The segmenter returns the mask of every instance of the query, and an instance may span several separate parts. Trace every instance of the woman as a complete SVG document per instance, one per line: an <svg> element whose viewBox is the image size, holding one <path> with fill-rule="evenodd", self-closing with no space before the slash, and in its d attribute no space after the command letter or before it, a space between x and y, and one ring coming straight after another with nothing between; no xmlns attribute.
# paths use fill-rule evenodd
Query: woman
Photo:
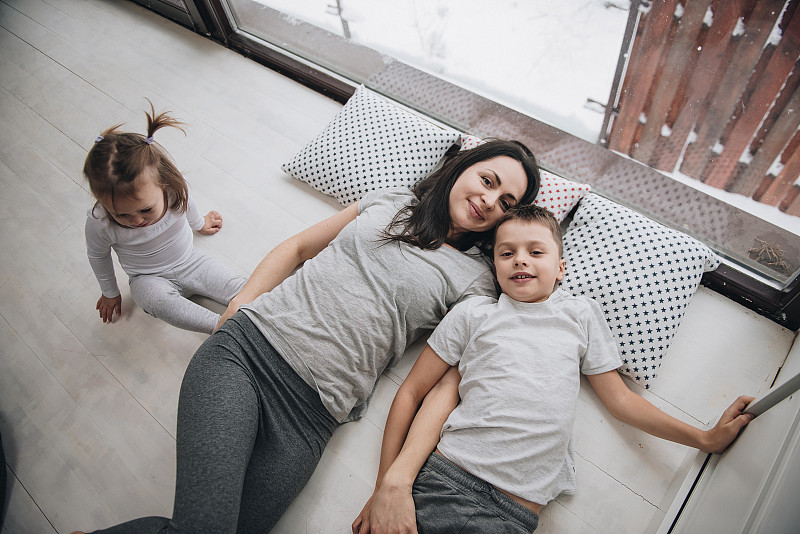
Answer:
<svg viewBox="0 0 800 534"><path fill-rule="evenodd" d="M470 150L448 154L440 168L412 188L371 192L354 204L280 244L264 258L221 319L220 328L196 351L183 379L178 408L176 496L172 519L153 517L138 519L101 532L264 532L271 529L311 476L335 427L362 414L382 370L396 361L415 338L433 328L452 305L473 295L495 295L494 279L481 249L490 243L492 230L503 213L514 204L532 202L539 188L539 173L534 155L519 142L493 140Z"/></svg>

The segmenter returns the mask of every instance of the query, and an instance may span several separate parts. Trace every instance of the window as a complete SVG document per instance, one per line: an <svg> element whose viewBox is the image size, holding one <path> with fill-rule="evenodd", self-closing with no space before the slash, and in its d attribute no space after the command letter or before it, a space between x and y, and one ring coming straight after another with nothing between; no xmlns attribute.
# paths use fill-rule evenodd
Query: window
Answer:
<svg viewBox="0 0 800 534"><path fill-rule="evenodd" d="M729 294L735 285L742 301L782 322L795 306L800 268L800 238L791 229L800 227L800 219L769 206L775 218L766 221L764 206L748 197L703 184L702 169L725 153L726 145L743 151L734 158L735 167L751 165L760 169L758 188L775 195L780 170L792 166L797 126L775 111L794 104L797 50L790 50L789 70L782 73L766 112L748 117L748 124L756 123L757 136L728 123L754 101L753 90L764 85L765 75L776 73L776 59L789 48L789 38L781 45L780 35L800 24L790 2L739 0L720 2L693 0L577 2L585 11L539 13L533 3L509 0L486 7L486 2L381 2L362 0L204 0L228 44L344 101L358 82L468 133L520 139L533 149L545 168L570 179L592 184L594 190L668 225L695 236L713 247L727 262L707 283ZM693 165L701 170L699 177L685 175L677 162L671 169L652 164L653 144L666 142L679 143L677 158L693 152ZM696 92L703 85L735 87L731 114L711 124L720 95ZM790 209L800 212L800 200L793 202L798 189L790 172L781 178L782 198ZM753 49L760 53L744 62L734 55L752 33L770 31ZM535 97L531 79L560 93L572 106L550 105L560 95ZM724 142L702 151L691 146L693 134L702 133L704 142L713 137L713 129ZM516 43L535 33L549 48L541 53ZM758 149L779 129L783 140L770 139L772 159L763 156L753 165ZM599 32L583 39L563 35L566 27L587 34L594 24ZM406 8L405 13L389 12L389 22L371 10L377 4L381 10ZM680 120L694 119L682 140L676 132L687 128ZM740 77L724 74L729 65L738 65ZM570 18L560 29L547 24L559 18ZM572 2L561 2L547 10L567 10ZM556 84L562 73L574 66L564 84ZM565 98L570 90L579 90L579 97ZM520 72L520 83L505 73ZM758 96L759 102L769 100L768 92ZM454 43L441 40L455 34ZM721 35L727 39L725 47L719 44ZM534 70L544 64L549 72ZM709 61L715 51L717 64Z"/></svg>
<svg viewBox="0 0 800 534"><path fill-rule="evenodd" d="M544 3L501 0L492 3L489 10L486 2L416 1L334 0L253 0L280 12L377 51L496 101L588 141L596 142L603 123L605 102L610 93L628 18L627 3L573 1ZM239 17L239 26L258 34L258 28L250 15ZM253 3L230 0L234 13L243 12ZM302 54L316 59L313 49L303 49Z"/></svg>

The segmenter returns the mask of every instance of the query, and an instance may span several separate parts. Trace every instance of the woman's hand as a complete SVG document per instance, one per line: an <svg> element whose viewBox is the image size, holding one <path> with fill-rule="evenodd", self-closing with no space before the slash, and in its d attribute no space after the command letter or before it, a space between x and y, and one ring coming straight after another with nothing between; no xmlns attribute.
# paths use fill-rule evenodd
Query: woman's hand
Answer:
<svg viewBox="0 0 800 534"><path fill-rule="evenodd" d="M747 405L754 400L754 397L746 396L740 396L726 409L717 424L711 429L705 432L706 443L701 449L706 452L722 452L732 443L739 433L755 416L751 414L747 414L743 413Z"/></svg>
<svg viewBox="0 0 800 534"><path fill-rule="evenodd" d="M352 524L351 528L353 534L365 534L370 532L369 516L372 503L376 493L373 494L366 503L357 517Z"/></svg>
<svg viewBox="0 0 800 534"><path fill-rule="evenodd" d="M366 504L364 508L352 525L352 534L417 534L415 508L410 486L389 483L386 479L381 487L377 490Z"/></svg>
<svg viewBox="0 0 800 534"><path fill-rule="evenodd" d="M113 320L113 316L115 312L117 316L121 316L121 306L122 300L121 295L111 298L101 295L96 305L96 309L99 310L100 317L104 323L111 323Z"/></svg>
<svg viewBox="0 0 800 534"><path fill-rule="evenodd" d="M218 323L214 330L218 330L224 323L227 319L231 317L239 310L240 306L247 303L237 299L238 295L234 297L229 303L224 313L222 314Z"/></svg>
<svg viewBox="0 0 800 534"><path fill-rule="evenodd" d="M220 214L216 211L212 210L208 214L204 216L204 222L203 227L198 231L201 233L207 235L211 235L217 233L221 229L222 225L222 218Z"/></svg>

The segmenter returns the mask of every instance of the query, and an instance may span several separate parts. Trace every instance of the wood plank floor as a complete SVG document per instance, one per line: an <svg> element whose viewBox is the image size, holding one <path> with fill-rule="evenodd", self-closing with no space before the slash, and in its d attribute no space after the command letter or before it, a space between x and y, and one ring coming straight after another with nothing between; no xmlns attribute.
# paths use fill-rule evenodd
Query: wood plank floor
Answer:
<svg viewBox="0 0 800 534"><path fill-rule="evenodd" d="M168 149L190 182L190 189L202 211L217 209L224 215L224 229L216 236L196 236L195 243L229 263L236 271L247 274L276 242L339 210L339 204L281 173L280 166L331 119L342 106L132 3L109 0L5 0L0 3L0 220L4 228L0 239L0 423L11 478L8 514L2 533L68 532L78 528L95 528L145 514L170 514L174 479L174 441L177 394L185 366L204 335L181 331L143 314L123 287L124 315L112 325L102 325L93 306L100 292L86 259L82 228L92 200L81 172L87 150L103 128L123 121L130 130L142 132L146 124L143 112L150 98L158 111L168 109L187 124L186 133L160 130L156 138ZM119 281L128 278L118 269Z"/></svg>
<svg viewBox="0 0 800 534"><path fill-rule="evenodd" d="M174 479L174 444L177 396L184 369L204 335L182 331L150 317L134 306L123 286L124 315L111 325L102 325L94 308L100 291L86 259L83 231L86 211L93 203L81 171L87 150L103 128L123 121L130 130L143 132L148 97L158 110L169 110L186 123L186 134L161 130L156 137L172 154L201 210L218 209L225 219L223 231L213 236L195 236L195 243L246 275L276 243L340 209L336 202L284 174L279 167L328 123L341 105L131 2L116 0L0 0L0 365L0 429L9 465L7 516L1 534L68 532L98 528L144 515L171 515ZM540 532L653 532L676 490L672 477L692 463L688 449L652 439L605 418L596 396L582 387L575 439L582 492L549 505L541 517ZM765 391L788 351L795 334L745 310L719 314L734 305L718 295L702 289L686 314L693 326L679 330L673 345L675 355L662 369L661 381L645 395L662 408L697 424L709 422L739 393ZM379 440L389 403L420 347L419 343L397 367L384 373L366 418L338 429L312 482L278 525L277 532L347 533L354 507L368 496L377 466ZM731 358L738 358L709 392L706 378ZM743 364L741 354L766 353ZM119 281L127 278L118 267Z"/></svg>

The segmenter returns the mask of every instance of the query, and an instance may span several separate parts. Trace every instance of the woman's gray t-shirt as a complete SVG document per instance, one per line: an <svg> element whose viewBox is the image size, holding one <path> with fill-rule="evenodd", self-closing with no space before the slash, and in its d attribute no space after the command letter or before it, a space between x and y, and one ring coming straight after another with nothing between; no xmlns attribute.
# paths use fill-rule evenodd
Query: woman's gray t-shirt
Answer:
<svg viewBox="0 0 800 534"><path fill-rule="evenodd" d="M328 246L273 290L260 296L242 309L287 362L307 383L318 391L325 407L340 422L357 418L361 415L381 373L400 358L408 345L421 335L433 329L452 306L470 296L496 296L495 287L489 264L476 248L461 252L446 245L434 250L423 250L405 243L382 240L382 233L398 211L417 200L408 188L397 188L368 193L359 202L359 216L346 226Z"/></svg>

